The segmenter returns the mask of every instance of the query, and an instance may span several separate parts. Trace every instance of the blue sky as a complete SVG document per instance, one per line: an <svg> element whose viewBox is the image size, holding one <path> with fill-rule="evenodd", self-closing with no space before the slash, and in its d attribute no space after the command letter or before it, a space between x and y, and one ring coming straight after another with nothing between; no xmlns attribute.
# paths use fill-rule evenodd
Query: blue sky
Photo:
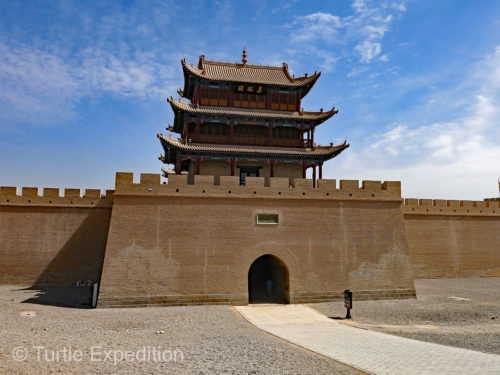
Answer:
<svg viewBox="0 0 500 375"><path fill-rule="evenodd" d="M115 171L150 172L159 173L162 165L157 158L163 151L156 137L174 118L166 99L183 85L180 58L196 63L200 53L212 60L240 61L243 44L247 47L249 63L279 65L286 61L294 74L321 71L322 76L302 103L306 110L317 110L335 105L341 112L318 128L316 138L318 143L341 142L346 138L351 145L350 149L328 163L324 169L325 178L348 179L401 180L405 197L464 199L480 199L498 195L496 180L500 172L500 1L419 0L407 1L135 1L84 2L70 1L19 1L0 2L0 185L93 188L113 188Z"/></svg>

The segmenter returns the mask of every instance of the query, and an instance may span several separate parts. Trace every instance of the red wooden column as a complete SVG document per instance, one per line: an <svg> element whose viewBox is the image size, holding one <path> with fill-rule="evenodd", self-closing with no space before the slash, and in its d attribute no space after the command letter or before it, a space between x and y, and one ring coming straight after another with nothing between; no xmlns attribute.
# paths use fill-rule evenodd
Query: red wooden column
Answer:
<svg viewBox="0 0 500 375"><path fill-rule="evenodd" d="M230 162L231 168L231 176L234 176L234 170L235 162L232 158Z"/></svg>
<svg viewBox="0 0 500 375"><path fill-rule="evenodd" d="M175 172L177 174L181 174L181 159L179 158L176 163Z"/></svg>
<svg viewBox="0 0 500 375"><path fill-rule="evenodd" d="M272 126L269 126L269 136L268 134L269 142L269 146L272 146L272 141L273 143L272 136L272 128L273 130Z"/></svg>
<svg viewBox="0 0 500 375"><path fill-rule="evenodd" d="M312 128L311 131L311 147L313 150L314 146L314 128Z"/></svg>
<svg viewBox="0 0 500 375"><path fill-rule="evenodd" d="M189 141L189 125L186 120L184 126L184 131L185 143L188 143Z"/></svg>
<svg viewBox="0 0 500 375"><path fill-rule="evenodd" d="M319 166L319 179L322 179L322 164L324 163L320 163Z"/></svg>
<svg viewBox="0 0 500 375"><path fill-rule="evenodd" d="M274 163L275 163L272 159L270 162L270 177L274 177Z"/></svg>
<svg viewBox="0 0 500 375"><path fill-rule="evenodd" d="M313 188L316 188L316 167L313 163L312 169L313 167Z"/></svg>
<svg viewBox="0 0 500 375"><path fill-rule="evenodd" d="M200 173L201 160L203 159L199 158L196 161L196 175L199 175Z"/></svg>
<svg viewBox="0 0 500 375"><path fill-rule="evenodd" d="M305 180L306 176L306 165L303 161L302 165L303 169L302 178L304 178Z"/></svg>
<svg viewBox="0 0 500 375"><path fill-rule="evenodd" d="M196 140L199 141L200 131L200 123L199 118L196 123L195 132L196 136Z"/></svg>
<svg viewBox="0 0 500 375"><path fill-rule="evenodd" d="M200 95L199 88L196 86L194 90L194 104L199 104L200 102Z"/></svg>
<svg viewBox="0 0 500 375"><path fill-rule="evenodd" d="M234 125L231 121L230 126L230 144L234 144Z"/></svg>

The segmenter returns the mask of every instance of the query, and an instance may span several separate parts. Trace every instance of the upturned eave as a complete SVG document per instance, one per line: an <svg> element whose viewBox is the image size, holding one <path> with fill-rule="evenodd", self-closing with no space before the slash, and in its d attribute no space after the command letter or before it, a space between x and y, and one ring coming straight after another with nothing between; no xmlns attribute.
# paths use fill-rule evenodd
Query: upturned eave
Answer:
<svg viewBox="0 0 500 375"><path fill-rule="evenodd" d="M297 89L303 98L313 86L320 76L322 72L315 72L311 75L306 75L299 77L291 76L288 70L288 65L284 62L282 67L222 62L204 60L204 56L200 56L200 60L197 67L188 64L185 58L181 60L184 76L184 82L183 97L193 101L195 78L208 82L240 83L245 84L251 83L260 85L291 89ZM209 71L208 66L214 68Z"/></svg>
<svg viewBox="0 0 500 375"><path fill-rule="evenodd" d="M210 155L220 157L234 158L241 157L253 158L251 157L273 160L278 158L299 161L307 160L312 161L323 162L336 156L349 147L346 141L342 144L325 146L316 146L312 149L308 148L301 149L293 148L254 146L231 145L211 144L187 143L182 140L171 137L167 137L162 134L157 135L161 142L166 154L161 160L167 163L173 163L177 153L188 154L196 156Z"/></svg>

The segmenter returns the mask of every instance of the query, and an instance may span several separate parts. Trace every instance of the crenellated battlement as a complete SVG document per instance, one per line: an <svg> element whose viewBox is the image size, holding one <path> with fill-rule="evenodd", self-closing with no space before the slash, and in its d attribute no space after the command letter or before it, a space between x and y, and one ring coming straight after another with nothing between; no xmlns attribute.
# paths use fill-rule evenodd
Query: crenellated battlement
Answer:
<svg viewBox="0 0 500 375"><path fill-rule="evenodd" d="M404 203L403 210L405 214L434 215L444 215L487 216L495 215L496 216L500 216L500 201L490 200L479 201L459 200L449 200L427 199L405 198Z"/></svg>
<svg viewBox="0 0 500 375"><path fill-rule="evenodd" d="M161 184L161 176L157 174L140 174L140 183L134 183L134 177L133 173L116 172L116 180L115 195L155 196L238 198L296 199L349 200L376 200L401 201L401 185L399 181L362 181L360 186L359 180L340 180L338 186L336 180L318 180L316 189L311 179L296 178L291 186L288 178L282 178L246 177L246 186L240 186L238 176L220 176L220 183L216 185L214 176L196 175L193 184L188 183L187 175L169 175L168 184Z"/></svg>
<svg viewBox="0 0 500 375"><path fill-rule="evenodd" d="M0 186L0 205L15 206L40 206L63 207L111 207L113 199L114 190L107 190L103 196L100 189L80 189L64 188L66 189L52 188L22 187L14 187Z"/></svg>

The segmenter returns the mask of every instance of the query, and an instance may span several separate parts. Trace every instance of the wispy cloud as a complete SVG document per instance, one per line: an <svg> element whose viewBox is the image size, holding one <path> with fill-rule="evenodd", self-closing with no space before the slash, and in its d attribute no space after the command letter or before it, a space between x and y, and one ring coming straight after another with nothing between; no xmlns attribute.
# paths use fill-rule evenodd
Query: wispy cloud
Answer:
<svg viewBox="0 0 500 375"><path fill-rule="evenodd" d="M355 0L352 4L352 15L342 17L330 13L318 12L307 15L296 17L292 24L286 26L295 30L293 32L292 42L300 45L307 53L311 53L311 45L304 46L304 43L313 44L317 42L337 47L337 57L332 52L323 48L316 48L317 52L326 60L335 61L341 56L348 59L355 54L361 63L368 63L377 58L382 61L388 61L387 54L382 55L382 39L389 30L394 14L399 15L407 10L403 3L379 4L364 0ZM343 47L339 51L339 46Z"/></svg>
<svg viewBox="0 0 500 375"><path fill-rule="evenodd" d="M309 15L296 17L294 24L298 26L299 30L293 34L292 42L296 43L303 42L307 42L318 38L328 43L334 42L338 34L339 29L343 26L340 17L327 13L318 12Z"/></svg>
<svg viewBox="0 0 500 375"><path fill-rule="evenodd" d="M24 46L11 47L0 42L0 107L10 108L10 111L3 111L4 115L18 116L20 121L25 121L36 118L52 117L50 112L56 107L62 108L58 115L69 116L72 111L68 108L73 96L78 95L79 80L73 74L73 66L55 53Z"/></svg>
<svg viewBox="0 0 500 375"><path fill-rule="evenodd" d="M299 0L280 0L277 6L271 10L271 13L275 13L286 10L290 8L295 5L298 1Z"/></svg>
<svg viewBox="0 0 500 375"><path fill-rule="evenodd" d="M37 8L40 19L28 20L38 33L30 33L19 27L16 32L0 27L0 78L0 125L3 129L21 123L56 124L80 117L78 105L86 98L107 97L135 98L139 99L162 98L175 91L179 84L179 60L178 49L168 53L172 44L177 45L184 39L187 32L178 36L175 42L162 36L166 30L173 28L179 20L171 16L180 9L176 3L165 0L151 2L146 6L140 2L126 6L117 2L103 5L84 6L72 3L60 3ZM56 20L52 25L47 24L44 17L50 17ZM23 22L21 15L19 20L12 24ZM11 6L14 13L16 6ZM186 42L183 47L188 48Z"/></svg>
<svg viewBox="0 0 500 375"><path fill-rule="evenodd" d="M463 108L447 121L424 124L410 124L400 123L392 125L384 132L376 134L369 138L370 143L358 146L358 150L351 153L337 169L336 173L350 177L403 180L404 194L409 196L456 199L480 199L490 196L496 195L496 179L500 174L500 149L497 144L500 139L500 106L498 105L500 97L500 45L476 67L476 71L464 77L462 82L457 82L454 94L446 92L437 100L439 105L450 105L451 98L467 95L467 100L474 104ZM427 106L436 104L422 104L418 111L424 112L428 110ZM464 91L465 86L469 94Z"/></svg>
<svg viewBox="0 0 500 375"><path fill-rule="evenodd" d="M169 81L175 75L173 63L160 62L159 56L147 54L128 56L117 56L112 52L99 49L86 49L68 58L69 51L54 47L42 49L32 46L15 46L0 43L0 107L9 108L10 115L18 117L10 120L29 121L36 119L38 123L53 122L55 118L67 118L74 115L73 105L83 97L106 93L122 96L151 97L166 96L166 91L169 87Z"/></svg>

